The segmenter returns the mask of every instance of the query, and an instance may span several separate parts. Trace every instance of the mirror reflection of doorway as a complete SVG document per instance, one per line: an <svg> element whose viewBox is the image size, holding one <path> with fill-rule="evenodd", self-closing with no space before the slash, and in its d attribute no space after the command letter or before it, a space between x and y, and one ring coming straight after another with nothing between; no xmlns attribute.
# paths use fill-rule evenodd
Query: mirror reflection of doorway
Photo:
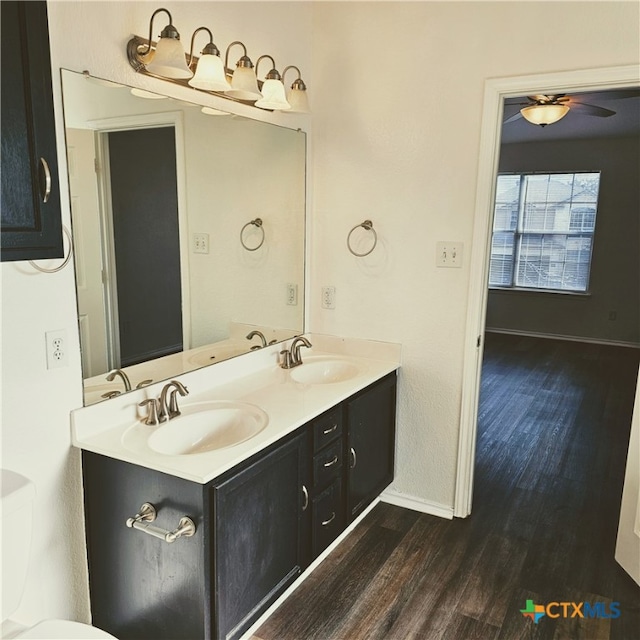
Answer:
<svg viewBox="0 0 640 640"><path fill-rule="evenodd" d="M115 299L117 326L111 329L119 343L119 361L113 366L127 366L180 351L183 347L181 284L175 134L174 127L154 128L116 131L104 134L108 139L106 146L109 159L109 171L112 235L111 267L117 283Z"/></svg>

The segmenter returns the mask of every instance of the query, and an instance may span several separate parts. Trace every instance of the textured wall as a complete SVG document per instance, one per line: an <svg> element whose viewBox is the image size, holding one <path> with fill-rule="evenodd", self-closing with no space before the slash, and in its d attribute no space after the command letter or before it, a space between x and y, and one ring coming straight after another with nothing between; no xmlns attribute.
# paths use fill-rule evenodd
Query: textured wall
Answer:
<svg viewBox="0 0 640 640"><path fill-rule="evenodd" d="M314 192L312 218L313 232L311 300L318 300L323 285L336 286L336 310L324 310L317 304L311 308L313 331L402 342L404 363L400 379L396 490L428 503L451 507L454 495L462 380L465 324L484 80L490 78L629 64L638 61L638 6L631 3L463 2L353 3L315 3L314 8ZM347 252L344 241L351 226L371 218L380 237L379 246L368 258L356 259ZM435 245L440 239L464 242L463 268L438 270L435 265Z"/></svg>

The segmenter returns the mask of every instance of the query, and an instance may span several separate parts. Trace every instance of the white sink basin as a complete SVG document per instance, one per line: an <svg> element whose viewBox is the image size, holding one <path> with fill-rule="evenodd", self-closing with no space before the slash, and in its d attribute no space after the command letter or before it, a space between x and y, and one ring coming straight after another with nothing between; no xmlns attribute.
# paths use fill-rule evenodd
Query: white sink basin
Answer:
<svg viewBox="0 0 640 640"><path fill-rule="evenodd" d="M303 359L303 364L291 370L290 373L292 379L297 382L311 385L336 383L351 379L359 373L359 369L352 363L348 361L332 357L318 356L310 356Z"/></svg>
<svg viewBox="0 0 640 640"><path fill-rule="evenodd" d="M158 453L166 455L193 455L234 446L251 438L263 430L268 425L268 415L260 408L252 404L220 401L199 403L183 406L181 415L156 427L137 423L123 435L123 445L140 451L141 437L146 437L146 447Z"/></svg>

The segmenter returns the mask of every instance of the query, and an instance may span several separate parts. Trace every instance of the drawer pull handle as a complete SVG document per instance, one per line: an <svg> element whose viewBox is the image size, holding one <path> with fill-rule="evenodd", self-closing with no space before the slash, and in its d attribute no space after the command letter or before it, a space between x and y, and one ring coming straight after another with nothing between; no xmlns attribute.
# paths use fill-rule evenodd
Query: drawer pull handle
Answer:
<svg viewBox="0 0 640 640"><path fill-rule="evenodd" d="M352 461L350 467L352 469L356 467L357 461L356 453L353 447L350 448L350 452L352 459Z"/></svg>
<svg viewBox="0 0 640 640"><path fill-rule="evenodd" d="M334 465L338 462L338 457L336 454L333 459L323 464L324 467L330 467Z"/></svg>
<svg viewBox="0 0 640 640"><path fill-rule="evenodd" d="M327 429L323 430L323 435L327 435L331 433L336 431L338 426L339 425L335 424L333 426Z"/></svg>
<svg viewBox="0 0 640 640"><path fill-rule="evenodd" d="M169 531L151 524L157 518L157 509L150 503L144 503L141 507L139 512L133 517L126 520L126 526L130 528L136 529L160 539L168 543L172 543L180 537L190 537L194 535L196 531L196 525L189 517L185 516L181 518L176 529Z"/></svg>
<svg viewBox="0 0 640 640"><path fill-rule="evenodd" d="M42 195L42 202L47 203L49 199L51 192L52 181L51 178L51 173L47 161L42 157L40 157L40 161L44 172L44 187Z"/></svg>
<svg viewBox="0 0 640 640"><path fill-rule="evenodd" d="M332 513L328 520L326 520L321 522L321 526L328 526L335 518L337 513L333 512Z"/></svg>
<svg viewBox="0 0 640 640"><path fill-rule="evenodd" d="M302 490L304 497L304 503L302 507L303 512L304 511L308 508L309 502L309 496L308 491L305 485L302 485Z"/></svg>

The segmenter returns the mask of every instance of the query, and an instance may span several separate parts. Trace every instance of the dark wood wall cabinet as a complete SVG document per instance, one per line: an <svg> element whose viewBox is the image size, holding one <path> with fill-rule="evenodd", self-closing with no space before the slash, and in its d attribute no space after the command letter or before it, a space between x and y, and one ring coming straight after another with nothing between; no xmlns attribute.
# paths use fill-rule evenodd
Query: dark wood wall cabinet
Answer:
<svg viewBox="0 0 640 640"><path fill-rule="evenodd" d="M0 99L1 103L1 260L8 261L63 257L57 156L46 1L20 2L4 0L0 2L1 20L1 57L2 63Z"/></svg>
<svg viewBox="0 0 640 640"><path fill-rule="evenodd" d="M83 450L84 490L92 616L94 625L123 640L144 639L238 639L299 576L304 570L393 479L395 430L396 376L393 372L236 467L204 485ZM196 523L196 533L192 537L179 539L171 544L125 525L126 520L134 516L147 501L158 510L154 526L172 531L185 515Z"/></svg>

